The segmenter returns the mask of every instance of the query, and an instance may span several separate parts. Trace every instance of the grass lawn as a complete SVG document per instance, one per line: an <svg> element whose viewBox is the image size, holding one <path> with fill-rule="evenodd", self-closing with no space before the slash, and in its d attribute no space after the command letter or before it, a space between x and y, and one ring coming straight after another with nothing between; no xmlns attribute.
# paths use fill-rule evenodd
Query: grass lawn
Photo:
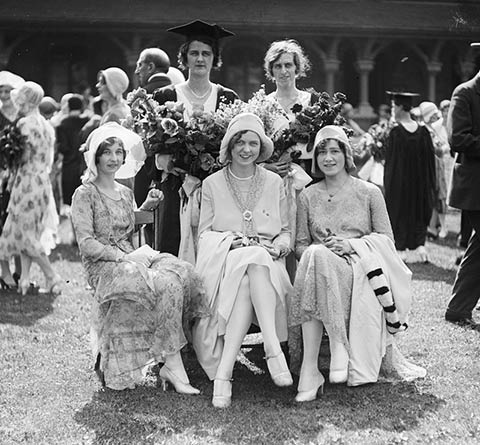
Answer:
<svg viewBox="0 0 480 445"><path fill-rule="evenodd" d="M380 383L355 388L326 384L324 395L312 403L298 405L293 402L296 385L286 389L275 388L267 373L260 349L245 350L245 358L235 368L234 396L230 410L218 411L211 406L212 385L198 366L192 353L186 350L184 356L192 384L202 390L201 396L183 396L170 391L164 393L149 376L142 386L130 391L102 391L93 371L88 338L91 291L86 290L85 276L76 249L61 244L51 256L55 267L65 280L64 291L59 297L32 295L24 297L3 290L0 296L0 444L352 444L454 443L459 444L480 443L480 392L479 333L447 323L443 319L455 274L456 247L454 234L459 226L459 213L448 214L449 236L445 241L426 244L431 256L430 264L412 264L415 296L409 330L398 339L401 350L411 360L427 369L427 378L410 383ZM43 282L39 270L34 269L38 281Z"/></svg>

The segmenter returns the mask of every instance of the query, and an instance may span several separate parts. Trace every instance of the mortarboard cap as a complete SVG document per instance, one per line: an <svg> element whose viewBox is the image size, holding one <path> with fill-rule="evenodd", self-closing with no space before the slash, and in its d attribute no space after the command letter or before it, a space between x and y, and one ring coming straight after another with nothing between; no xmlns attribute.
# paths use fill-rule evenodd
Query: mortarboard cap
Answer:
<svg viewBox="0 0 480 445"><path fill-rule="evenodd" d="M201 37L211 39L218 41L219 39L236 35L228 30L216 24L210 24L200 20L196 20L183 25L167 29L167 31L179 34L185 36L187 41L191 41Z"/></svg>
<svg viewBox="0 0 480 445"><path fill-rule="evenodd" d="M480 42L472 42L471 44L470 42L470 47L475 48L480 48Z"/></svg>
<svg viewBox="0 0 480 445"><path fill-rule="evenodd" d="M417 93L408 92L400 91L386 91L387 95L388 95L398 104L407 105L411 106L414 98L419 96L419 94Z"/></svg>

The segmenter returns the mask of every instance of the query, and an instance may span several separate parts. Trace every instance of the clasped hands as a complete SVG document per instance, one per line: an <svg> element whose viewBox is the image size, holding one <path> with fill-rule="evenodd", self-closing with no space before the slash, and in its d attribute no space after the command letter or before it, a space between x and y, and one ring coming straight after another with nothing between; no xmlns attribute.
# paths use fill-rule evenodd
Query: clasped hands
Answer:
<svg viewBox="0 0 480 445"><path fill-rule="evenodd" d="M353 253L353 250L349 241L343 237L337 236L333 233L329 233L329 235L323 240L323 244L333 252L340 256L344 256Z"/></svg>
<svg viewBox="0 0 480 445"><path fill-rule="evenodd" d="M148 210L146 211L154 210L158 205L160 201L164 199L164 195L163 192L155 188L151 188L153 189L150 189L147 195L146 199L139 209L140 210Z"/></svg>
<svg viewBox="0 0 480 445"><path fill-rule="evenodd" d="M128 261L136 263L141 264L147 268L149 268L157 255L160 253L152 248L146 244L138 248L132 252L124 255L121 260L124 261Z"/></svg>
<svg viewBox="0 0 480 445"><path fill-rule="evenodd" d="M233 240L230 248L233 250L238 248L252 246L259 246L264 248L271 255L273 259L278 259L283 257L287 255L290 251L289 247L282 245L278 245L262 242L260 241L258 237L249 237L239 232L235 232Z"/></svg>

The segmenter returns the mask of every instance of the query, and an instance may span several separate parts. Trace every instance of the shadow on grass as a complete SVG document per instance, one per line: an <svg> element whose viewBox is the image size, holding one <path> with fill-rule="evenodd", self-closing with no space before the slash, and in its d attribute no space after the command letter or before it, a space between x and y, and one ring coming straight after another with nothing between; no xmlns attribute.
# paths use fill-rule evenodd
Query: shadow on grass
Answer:
<svg viewBox="0 0 480 445"><path fill-rule="evenodd" d="M453 285L456 273L456 270L452 269L443 268L436 265L432 263L408 263L407 265L413 274L413 280L422 281L441 281Z"/></svg>
<svg viewBox="0 0 480 445"><path fill-rule="evenodd" d="M22 326L31 326L38 320L52 313L53 311L53 306L56 296L52 294L28 294L23 296L15 291L6 291L2 290L0 293L0 323Z"/></svg>
<svg viewBox="0 0 480 445"><path fill-rule="evenodd" d="M276 388L266 373L255 375L242 365L237 364L234 375L232 406L224 411L211 407L212 385L191 358L186 363L192 384L202 390L201 396L183 396L171 391L164 393L151 382L134 390L118 392L108 390L95 393L92 399L74 416L77 422L90 430L95 435L94 444L110 443L123 444L151 444L161 442L184 444L223 443L231 444L244 443L268 444L289 442L308 443L332 427L344 434L374 429L394 433L415 429L423 418L439 408L444 402L433 395L419 392L415 383L379 383L351 389L343 385L326 385L325 394L314 402L299 405L294 402L296 384L290 388ZM259 367L266 369L259 354L254 360Z"/></svg>

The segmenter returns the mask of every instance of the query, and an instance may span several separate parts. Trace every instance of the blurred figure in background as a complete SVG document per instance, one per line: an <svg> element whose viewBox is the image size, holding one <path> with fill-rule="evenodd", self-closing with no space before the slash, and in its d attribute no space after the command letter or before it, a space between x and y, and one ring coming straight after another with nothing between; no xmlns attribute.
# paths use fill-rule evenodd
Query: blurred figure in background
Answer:
<svg viewBox="0 0 480 445"><path fill-rule="evenodd" d="M436 187L436 197L428 229L428 235L434 238L444 239L448 233L446 228L445 221L447 208L446 203L447 191L447 187L444 158L445 154L449 152L450 148L446 140L446 134L442 134L442 130L445 130L442 124L442 120L440 112L434 103L425 101L419 105L423 120L431 136L435 151Z"/></svg>
<svg viewBox="0 0 480 445"><path fill-rule="evenodd" d="M171 66L168 70L167 75L169 78L171 82L171 84L176 85L185 82L185 78L182 72L177 68Z"/></svg>
<svg viewBox="0 0 480 445"><path fill-rule="evenodd" d="M85 167L83 156L79 151L80 145L80 131L88 120L88 117L82 115L84 103L83 98L79 95L75 95L68 99L68 106L69 114L59 125L56 129L56 144L57 150L62 160L62 179L63 205L70 207L73 194L75 190L81 183L80 179Z"/></svg>
<svg viewBox="0 0 480 445"><path fill-rule="evenodd" d="M427 231L432 212L435 196L435 157L433 144L429 133L424 125L420 125L411 118L412 100L419 94L403 92L386 92L393 97L393 113L398 124L392 128L387 139L384 177L385 197L394 235L396 248L403 260L413 260L407 251L415 251L416 256L423 262L429 261L425 246Z"/></svg>
<svg viewBox="0 0 480 445"><path fill-rule="evenodd" d="M130 115L130 109L123 97L123 95L127 89L129 84L129 80L127 74L119 68L115 67L111 67L98 72L98 80L96 87L102 100L106 103L106 109L100 121L100 125L112 121L120 124Z"/></svg>
<svg viewBox="0 0 480 445"><path fill-rule="evenodd" d="M41 115L48 121L54 116L56 112L58 112L60 108L60 104L53 98L49 96L45 96L42 100L39 106L39 110Z"/></svg>
<svg viewBox="0 0 480 445"><path fill-rule="evenodd" d="M172 83L167 74L170 67L170 60L167 54L162 50L158 48L145 48L140 54L136 66L135 73L138 79L139 85L143 88L150 94L155 90L171 84Z"/></svg>
<svg viewBox="0 0 480 445"><path fill-rule="evenodd" d="M23 78L8 71L0 71L0 132L17 118L18 110L11 98L11 91L15 88L19 88L24 82ZM0 236L7 217L7 211L14 173L8 170L0 170ZM18 255L16 258L16 273L12 274L10 268L9 262L10 258L0 259L1 276L0 280L1 288L7 289L16 287L20 270L20 263Z"/></svg>
<svg viewBox="0 0 480 445"><path fill-rule="evenodd" d="M59 293L61 280L55 272L48 258L50 251L55 247L58 224L58 219L49 176L54 154L55 133L53 128L40 114L38 107L44 94L42 87L34 82L25 82L20 88L12 90L12 99L19 111L20 118L17 125L20 131L26 138L26 147L19 167L14 178L8 210L8 215L0 239L0 255L2 260L7 260L13 255L21 255L22 272L19 284L22 295L26 294L30 288L30 270L32 261L36 262L40 267L46 278L45 292Z"/></svg>

